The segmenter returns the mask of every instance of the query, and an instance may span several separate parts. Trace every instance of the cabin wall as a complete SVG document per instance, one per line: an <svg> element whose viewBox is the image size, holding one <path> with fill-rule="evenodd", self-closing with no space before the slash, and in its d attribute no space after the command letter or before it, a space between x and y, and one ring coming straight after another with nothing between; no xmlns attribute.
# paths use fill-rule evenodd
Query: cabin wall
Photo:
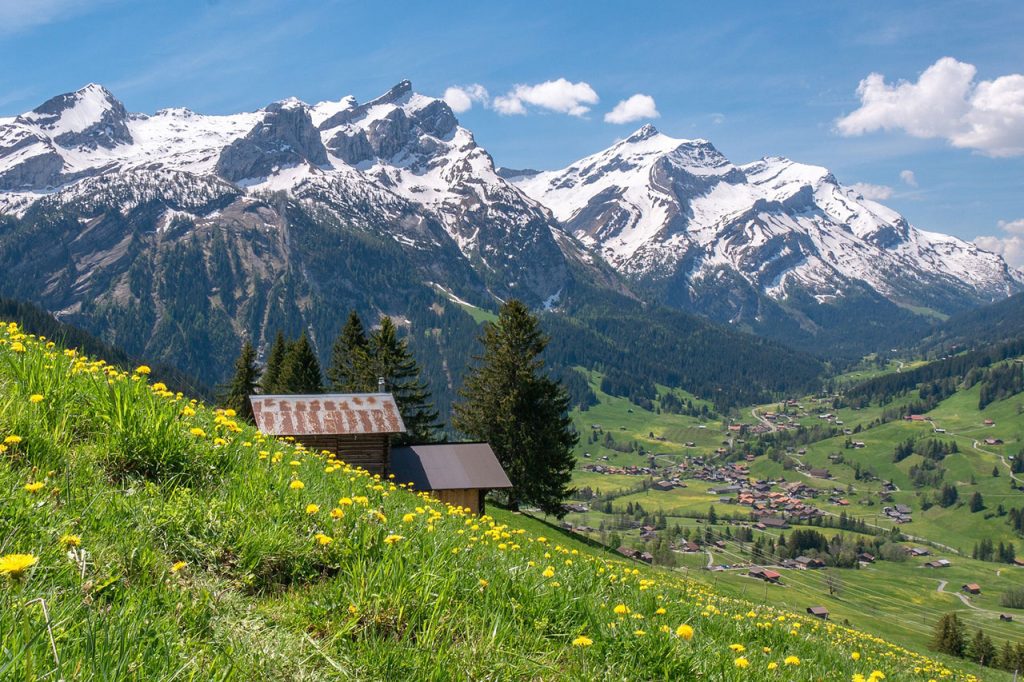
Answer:
<svg viewBox="0 0 1024 682"><path fill-rule="evenodd" d="M441 502L454 506L467 507L476 515L482 514L484 510L484 491L480 489L449 489L445 490L434 490L429 493Z"/></svg>
<svg viewBox="0 0 1024 682"><path fill-rule="evenodd" d="M309 435L295 436L296 441L315 451L327 450L336 454L339 459L348 464L366 469L369 473L385 475L388 467L390 448L388 434L340 435Z"/></svg>

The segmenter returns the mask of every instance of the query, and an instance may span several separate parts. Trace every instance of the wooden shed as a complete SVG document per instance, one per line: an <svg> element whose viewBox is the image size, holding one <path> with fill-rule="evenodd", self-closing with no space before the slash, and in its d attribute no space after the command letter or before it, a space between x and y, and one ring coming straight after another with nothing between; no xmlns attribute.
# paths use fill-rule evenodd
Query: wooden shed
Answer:
<svg viewBox="0 0 1024 682"><path fill-rule="evenodd" d="M389 471L390 435L403 433L406 429L393 396L387 392L362 394L268 395L253 395L249 397L257 427L263 434L279 437L291 437L311 450L334 452L343 462L363 468L372 473L384 475Z"/></svg>
<svg viewBox="0 0 1024 682"><path fill-rule="evenodd" d="M484 512L484 498L487 490L512 488L512 484L488 443L448 443L444 444L414 445L394 448L391 452L389 472L394 474L396 483L411 483L414 490L427 491L443 502L468 508L478 515Z"/></svg>
<svg viewBox="0 0 1024 682"><path fill-rule="evenodd" d="M827 608L823 606L811 606L806 609L807 613L813 616L823 619L827 620L829 616L829 613Z"/></svg>

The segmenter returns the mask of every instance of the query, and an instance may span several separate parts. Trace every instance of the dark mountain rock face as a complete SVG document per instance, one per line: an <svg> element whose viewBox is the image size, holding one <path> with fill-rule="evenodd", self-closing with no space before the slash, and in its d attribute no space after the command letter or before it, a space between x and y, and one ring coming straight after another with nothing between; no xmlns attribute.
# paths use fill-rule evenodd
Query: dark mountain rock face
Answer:
<svg viewBox="0 0 1024 682"><path fill-rule="evenodd" d="M222 177L233 182L267 176L279 169L305 163L318 166L328 164L326 149L305 105L276 103L267 107L265 117L244 137L233 142L224 149L217 162L216 173Z"/></svg>

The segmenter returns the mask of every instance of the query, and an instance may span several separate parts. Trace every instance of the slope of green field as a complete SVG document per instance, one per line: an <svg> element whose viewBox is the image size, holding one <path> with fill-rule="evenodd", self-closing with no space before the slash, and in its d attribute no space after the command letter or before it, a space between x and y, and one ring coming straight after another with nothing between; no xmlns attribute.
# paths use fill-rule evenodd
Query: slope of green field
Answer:
<svg viewBox="0 0 1024 682"><path fill-rule="evenodd" d="M620 679L798 680L845 679L879 670L893 680L973 679L964 671L842 626L720 595L705 584L662 572L625 565L531 522L520 528L515 515L477 518L290 442L266 439L230 414L207 409L148 381L144 367L129 375L3 327L0 336L0 569L0 679L148 680L193 679L281 680Z"/></svg>

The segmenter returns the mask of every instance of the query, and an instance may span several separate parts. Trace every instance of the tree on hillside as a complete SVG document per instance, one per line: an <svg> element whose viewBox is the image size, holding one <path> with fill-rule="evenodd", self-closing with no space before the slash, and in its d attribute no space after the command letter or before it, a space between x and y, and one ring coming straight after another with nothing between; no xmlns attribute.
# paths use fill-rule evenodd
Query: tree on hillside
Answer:
<svg viewBox="0 0 1024 682"><path fill-rule="evenodd" d="M976 491L972 496L969 503L969 508L972 513L984 510L984 505L983 498L981 493Z"/></svg>
<svg viewBox="0 0 1024 682"><path fill-rule="evenodd" d="M220 402L227 408L234 409L238 415L248 421L252 421L252 411L248 396L256 393L259 386L260 369L256 363L256 352L250 341L246 340L243 344L239 355L235 363L235 369L233 377L225 387Z"/></svg>
<svg viewBox="0 0 1024 682"><path fill-rule="evenodd" d="M282 392L293 394L313 394L322 392L322 374L319 362L306 334L303 333L298 340L288 345L288 349L281 367L279 383Z"/></svg>
<svg viewBox="0 0 1024 682"><path fill-rule="evenodd" d="M993 665L997 655L997 651L993 642L980 628L972 639L966 652L967 658L981 665Z"/></svg>
<svg viewBox="0 0 1024 682"><path fill-rule="evenodd" d="M396 326L388 316L382 316L379 328L372 333L367 344L367 367L371 377L384 378L385 389L393 395L406 427L406 433L396 438L398 443L427 443L436 441L441 427L438 423L438 414L430 400L431 395L426 383L422 381L419 366L409 350L406 340L398 338Z"/></svg>
<svg viewBox="0 0 1024 682"><path fill-rule="evenodd" d="M480 339L485 351L474 359L478 363L470 370L460 391L461 401L454 405L453 425L468 436L489 442L514 486L508 494L511 506L516 509L520 503L534 504L545 512L561 517L565 512L562 502L568 495L574 459L572 451L579 439L568 416L569 397L563 387L543 372L544 363L540 356L550 340L540 331L538 320L521 301L513 299L502 305L497 322L486 324Z"/></svg>
<svg viewBox="0 0 1024 682"><path fill-rule="evenodd" d="M268 394L282 393L280 381L281 371L284 363L288 348L285 338L282 332L278 331L269 353L261 381L262 392Z"/></svg>
<svg viewBox="0 0 1024 682"><path fill-rule="evenodd" d="M956 613L946 613L935 626L931 647L936 651L958 657L963 657L965 649L964 626L958 618Z"/></svg>
<svg viewBox="0 0 1024 682"><path fill-rule="evenodd" d="M375 389L376 377L370 376L368 366L368 340L361 320L357 312L353 309L333 345L330 364L326 373L331 390L342 392L363 392Z"/></svg>

